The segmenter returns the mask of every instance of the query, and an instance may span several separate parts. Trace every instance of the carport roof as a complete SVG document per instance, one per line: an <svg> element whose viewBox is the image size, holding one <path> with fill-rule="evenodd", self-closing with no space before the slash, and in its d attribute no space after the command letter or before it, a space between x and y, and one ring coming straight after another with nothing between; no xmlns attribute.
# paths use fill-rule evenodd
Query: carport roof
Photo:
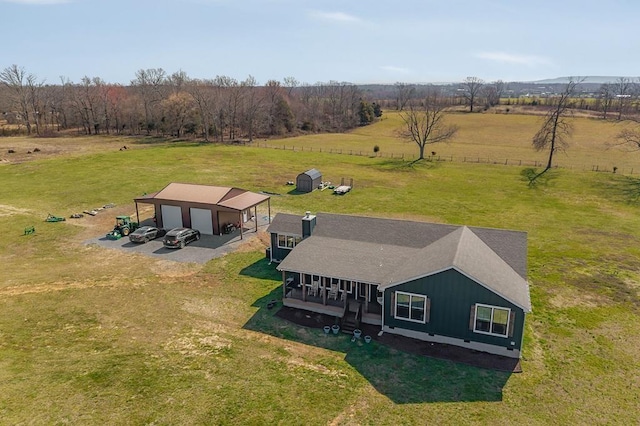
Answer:
<svg viewBox="0 0 640 426"><path fill-rule="evenodd" d="M221 206L236 210L243 210L248 208L259 204L269 199L270 197L266 195L250 192L248 191L241 194L226 200L216 203Z"/></svg>
<svg viewBox="0 0 640 426"><path fill-rule="evenodd" d="M135 199L136 202L147 203L154 203L157 201L173 201L204 204L212 204L217 205L235 210L243 210L259 204L269 199L269 196L248 191L239 188L214 186L197 184L171 183L160 191L154 194L147 194Z"/></svg>

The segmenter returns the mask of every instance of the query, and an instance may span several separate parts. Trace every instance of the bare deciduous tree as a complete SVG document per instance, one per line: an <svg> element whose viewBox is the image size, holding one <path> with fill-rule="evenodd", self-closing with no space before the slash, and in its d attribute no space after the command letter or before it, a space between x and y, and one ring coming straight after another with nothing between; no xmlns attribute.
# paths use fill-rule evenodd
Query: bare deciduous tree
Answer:
<svg viewBox="0 0 640 426"><path fill-rule="evenodd" d="M402 134L405 138L412 141L418 145L419 149L419 156L418 160L423 160L426 147L433 144L447 141L454 137L458 129L455 125L448 125L445 120L446 116L446 105L436 91L430 91L425 97L417 102L409 102L405 111L400 114L405 124Z"/></svg>
<svg viewBox="0 0 640 426"><path fill-rule="evenodd" d="M601 85L598 95L599 107L603 114L602 118L606 120L608 112L610 111L613 105L614 95L614 91L612 85L607 83Z"/></svg>
<svg viewBox="0 0 640 426"><path fill-rule="evenodd" d="M242 98L243 102L243 123L249 142L252 142L256 128L256 124L259 119L264 99L258 90L257 85L258 85L257 80L252 76L250 75L240 84L243 89L243 94Z"/></svg>
<svg viewBox="0 0 640 426"><path fill-rule="evenodd" d="M131 85L134 86L142 99L144 109L145 121L145 127L148 134L153 129L158 127L160 111L160 103L167 97L165 92L166 74L162 68L152 69L142 69L136 72L136 79L131 82Z"/></svg>
<svg viewBox="0 0 640 426"><path fill-rule="evenodd" d="M483 92L487 102L488 106L494 106L500 104L500 100L505 89L505 84L502 80L498 80L494 82L485 86L484 87Z"/></svg>
<svg viewBox="0 0 640 426"><path fill-rule="evenodd" d="M470 112L473 112L474 105L478 102L478 97L485 82L481 79L476 77L468 77L462 82L463 94L467 104L470 108Z"/></svg>
<svg viewBox="0 0 640 426"><path fill-rule="evenodd" d="M616 137L617 143L613 144L618 146L627 151L633 152L640 151L640 129L623 129Z"/></svg>
<svg viewBox="0 0 640 426"><path fill-rule="evenodd" d="M299 82L295 77L289 76L290 77L285 77L283 80L283 86L288 89L287 90L287 96L290 97L292 96L292 93L295 88L299 86Z"/></svg>
<svg viewBox="0 0 640 426"><path fill-rule="evenodd" d="M167 132L171 135L180 138L184 137L187 126L194 121L194 114L195 110L193 98L184 92L176 92L171 94L160 103L163 111L163 118L161 122L161 130L163 135Z"/></svg>
<svg viewBox="0 0 640 426"><path fill-rule="evenodd" d="M11 101L13 108L20 116L21 122L25 124L29 135L32 131L32 122L35 116L35 111L33 106L34 102L33 96L37 86L35 78L32 74L28 74L23 67L19 67L15 64L6 68L0 72L0 82L9 89ZM37 120L36 122L36 131L37 129Z"/></svg>
<svg viewBox="0 0 640 426"><path fill-rule="evenodd" d="M396 92L396 110L401 111L403 110L407 103L414 95L415 91L415 87L411 85L399 82L395 82Z"/></svg>
<svg viewBox="0 0 640 426"><path fill-rule="evenodd" d="M196 104L202 127L202 131L205 141L209 142L209 136L211 132L211 127L215 120L216 111L219 100L215 88L214 83L210 80L187 80L185 87L186 92L190 94Z"/></svg>
<svg viewBox="0 0 640 426"><path fill-rule="evenodd" d="M529 177L529 184L532 185L535 181L552 167L555 153L559 151L564 151L568 146L568 139L572 133L573 127L569 119L571 115L571 108L575 91L578 84L585 80L571 78L560 95L553 100L553 104L549 112L545 115L543 123L541 127L532 139L532 145L536 151L548 150L549 154L546 166L540 173L536 173Z"/></svg>
<svg viewBox="0 0 640 426"><path fill-rule="evenodd" d="M615 96L617 101L618 115L617 120L622 120L624 114L626 113L631 100L633 85L632 81L628 78L624 77L621 77L616 80L614 88Z"/></svg>

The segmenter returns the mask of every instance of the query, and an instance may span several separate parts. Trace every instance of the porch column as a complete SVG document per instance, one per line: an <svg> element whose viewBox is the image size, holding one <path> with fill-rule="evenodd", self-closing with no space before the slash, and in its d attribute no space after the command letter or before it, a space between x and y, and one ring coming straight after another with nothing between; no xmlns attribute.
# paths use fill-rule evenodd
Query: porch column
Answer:
<svg viewBox="0 0 640 426"><path fill-rule="evenodd" d="M345 284L344 290L343 294L344 296L343 305L343 309L346 308L348 301L348 294L346 288L346 281ZM350 281L351 285L352 287L353 285L353 281Z"/></svg>
<svg viewBox="0 0 640 426"><path fill-rule="evenodd" d="M243 238L243 224L242 211L239 211L239 219L240 229L240 233L241 241Z"/></svg>
<svg viewBox="0 0 640 426"><path fill-rule="evenodd" d="M282 271L282 275L283 289L283 299L286 298L286 275L285 271Z"/></svg>
<svg viewBox="0 0 640 426"><path fill-rule="evenodd" d="M369 284L367 283L366 287L366 291L365 308L365 312L368 312L368 305L370 297L371 288L371 284Z"/></svg>
<svg viewBox="0 0 640 426"><path fill-rule="evenodd" d="M321 277L322 289L321 287L322 293L323 305L326 305L327 303L326 297L327 297L326 287L327 277Z"/></svg>

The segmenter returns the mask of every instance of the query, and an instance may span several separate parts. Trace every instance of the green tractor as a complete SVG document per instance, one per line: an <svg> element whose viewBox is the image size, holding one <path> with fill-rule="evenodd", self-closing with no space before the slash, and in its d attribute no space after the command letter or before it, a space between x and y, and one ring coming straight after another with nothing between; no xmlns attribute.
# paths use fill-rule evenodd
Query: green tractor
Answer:
<svg viewBox="0 0 640 426"><path fill-rule="evenodd" d="M124 236L128 236L131 232L135 231L140 225L136 222L131 221L130 216L116 216L116 223L113 230L106 235L107 239L118 240Z"/></svg>

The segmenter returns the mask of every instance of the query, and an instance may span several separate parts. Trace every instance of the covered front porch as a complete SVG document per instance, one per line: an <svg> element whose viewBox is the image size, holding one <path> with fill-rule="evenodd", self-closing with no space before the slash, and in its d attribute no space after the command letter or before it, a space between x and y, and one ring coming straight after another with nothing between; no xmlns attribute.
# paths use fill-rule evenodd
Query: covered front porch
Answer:
<svg viewBox="0 0 640 426"><path fill-rule="evenodd" d="M344 320L348 317L353 317L357 323L361 322L365 324L382 325L382 297L377 291L377 284L359 282L326 276L322 276L293 272L283 271L283 305L290 307L333 316L340 318Z"/></svg>

